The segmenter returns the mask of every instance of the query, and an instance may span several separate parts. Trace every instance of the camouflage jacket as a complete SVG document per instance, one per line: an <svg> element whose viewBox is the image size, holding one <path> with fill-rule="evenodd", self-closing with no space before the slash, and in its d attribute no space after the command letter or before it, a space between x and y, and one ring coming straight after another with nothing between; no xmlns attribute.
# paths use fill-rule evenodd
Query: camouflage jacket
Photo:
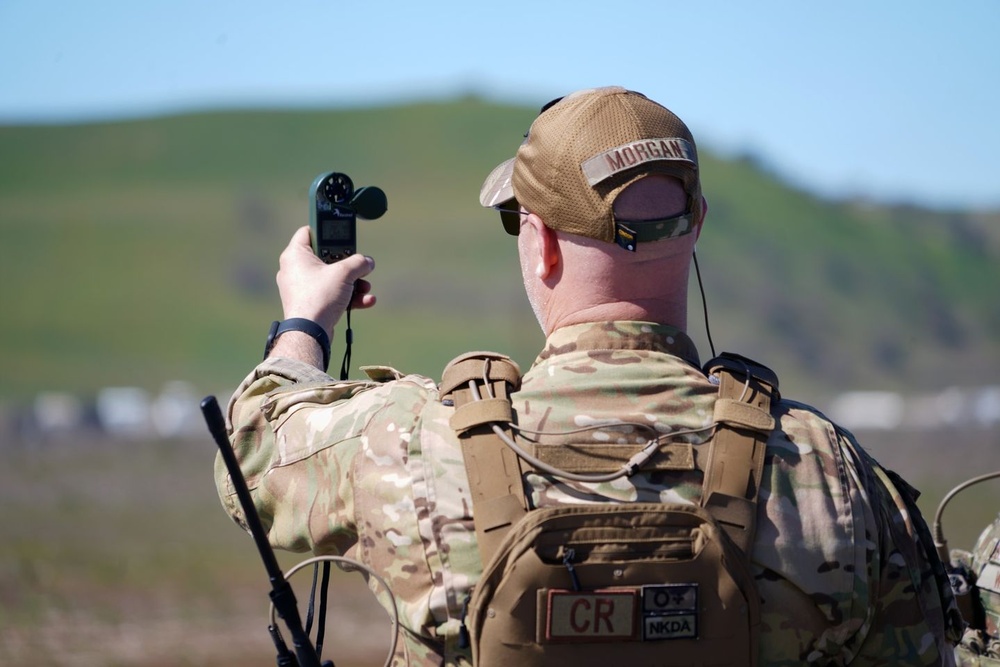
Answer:
<svg viewBox="0 0 1000 667"><path fill-rule="evenodd" d="M372 380L342 382L295 360L272 358L259 365L239 387L228 408L231 440L273 546L287 550L350 554L384 575L397 598L404 632L400 659L409 664L468 664L469 653L457 647L464 599L481 574L461 446L448 421L454 409L440 402L435 380L381 368L369 371ZM782 399L771 411L779 424L768 442L752 561L761 602L760 664L953 665L952 645L961 637L961 621L941 572L922 518L907 497L909 486L877 465L849 434L807 406ZM699 369L697 351L687 335L670 327L639 322L576 325L555 331L512 398L519 426L542 442L635 442L632 422L645 422L664 434L709 426L718 390ZM525 475L533 504L615 501L699 502L701 472L658 471L599 485L558 482L545 475ZM244 520L224 467L217 461L216 480L224 508L241 524ZM704 432L677 436L696 447L708 443Z"/></svg>

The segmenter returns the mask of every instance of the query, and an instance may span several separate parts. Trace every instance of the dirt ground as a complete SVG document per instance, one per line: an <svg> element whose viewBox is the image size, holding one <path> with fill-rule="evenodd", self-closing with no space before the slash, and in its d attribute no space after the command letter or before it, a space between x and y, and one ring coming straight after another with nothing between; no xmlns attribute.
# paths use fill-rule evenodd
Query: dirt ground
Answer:
<svg viewBox="0 0 1000 667"><path fill-rule="evenodd" d="M44 618L29 624L6 625L0 628L0 664L10 667L47 666L102 667L116 666L167 667L181 666L202 667L242 665L246 667L265 667L275 665L275 650L267 631L268 611L266 595L252 599L246 595L244 609L224 616L191 617L189 610L179 609L173 614L137 612L132 618L116 620L102 619L101 610L83 607L75 612L48 611ZM384 664L389 645L391 624L362 582L337 581L331 591L331 602L323 658L334 660L338 667L374 667ZM289 635L282 624L283 637L289 642ZM305 608L304 600L300 598L300 610Z"/></svg>
<svg viewBox="0 0 1000 667"><path fill-rule="evenodd" d="M0 664L9 667L195 667L275 665L274 650L267 632L269 583L252 541L227 518L219 504L212 479L213 445L207 439L195 442L123 442L99 441L0 443L0 508ZM858 434L867 449L922 490L921 508L929 524L943 494L962 480L1000 467L1000 435L993 433L872 434ZM331 588L325 657L334 659L338 667L372 667L383 664L390 641L388 619L360 576L335 570ZM971 548L977 534L1000 511L1000 481L982 485L955 499L944 517L950 546ZM305 570L292 581L304 616L310 576ZM284 570L301 560L304 555L278 554Z"/></svg>

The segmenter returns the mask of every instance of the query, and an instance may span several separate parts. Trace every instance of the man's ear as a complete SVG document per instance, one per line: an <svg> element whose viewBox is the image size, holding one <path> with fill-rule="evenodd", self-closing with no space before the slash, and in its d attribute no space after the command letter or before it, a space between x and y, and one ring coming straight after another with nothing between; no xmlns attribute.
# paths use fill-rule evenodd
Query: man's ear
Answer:
<svg viewBox="0 0 1000 667"><path fill-rule="evenodd" d="M530 267L539 279L544 280L552 276L561 259L557 236L555 231L547 227L536 214L530 213L527 217L521 231L522 234L527 233L532 235L532 241L533 253L531 259L533 263Z"/></svg>

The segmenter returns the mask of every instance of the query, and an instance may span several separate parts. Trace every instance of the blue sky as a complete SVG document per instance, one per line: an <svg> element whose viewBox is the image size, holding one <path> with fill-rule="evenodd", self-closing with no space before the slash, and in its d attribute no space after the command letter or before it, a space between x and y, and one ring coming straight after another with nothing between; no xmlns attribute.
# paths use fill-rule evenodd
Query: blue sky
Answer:
<svg viewBox="0 0 1000 667"><path fill-rule="evenodd" d="M952 3L894 0L716 2L511 0L499 4L468 0L433 2L272 0L267 2L219 0L0 0L0 123L92 121L217 107L381 104L470 93L535 106L574 89L617 83L640 91L673 109L690 124L701 144L726 154L753 153L789 181L823 195L856 196L945 207L1000 208L1000 1L958 0Z"/></svg>

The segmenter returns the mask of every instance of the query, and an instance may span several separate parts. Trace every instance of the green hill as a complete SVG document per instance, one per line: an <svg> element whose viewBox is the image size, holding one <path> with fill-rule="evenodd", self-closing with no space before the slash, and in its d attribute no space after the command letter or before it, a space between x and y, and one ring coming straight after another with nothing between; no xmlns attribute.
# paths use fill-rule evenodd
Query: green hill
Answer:
<svg viewBox="0 0 1000 667"><path fill-rule="evenodd" d="M542 341L521 291L514 241L502 233L494 215L478 207L478 188L491 167L512 154L533 116L533 110L464 99L444 103L357 110L205 113L106 124L0 127L0 344L6 352L0 399L21 399L50 388L88 393L107 385L134 385L156 390L169 380L188 380L206 391L228 392L259 359L269 322L281 316L273 278L279 252L296 226L307 223L306 191L316 173L333 169L348 172L358 185L379 185L389 194L389 212L379 221L360 223L360 246L379 265L372 279L381 304L355 316L354 366L377 362L436 376L449 358L473 348L508 352L527 367ZM698 249L716 346L754 356L776 368L788 392L808 398L846 387L934 389L945 385L994 382L1000 366L1000 304L993 294L1000 281L1000 215L824 201L785 185L751 160L719 160L703 148L703 174L711 211ZM706 359L709 355L697 293L692 289L691 327ZM338 367L342 333L337 333L332 368Z"/></svg>

